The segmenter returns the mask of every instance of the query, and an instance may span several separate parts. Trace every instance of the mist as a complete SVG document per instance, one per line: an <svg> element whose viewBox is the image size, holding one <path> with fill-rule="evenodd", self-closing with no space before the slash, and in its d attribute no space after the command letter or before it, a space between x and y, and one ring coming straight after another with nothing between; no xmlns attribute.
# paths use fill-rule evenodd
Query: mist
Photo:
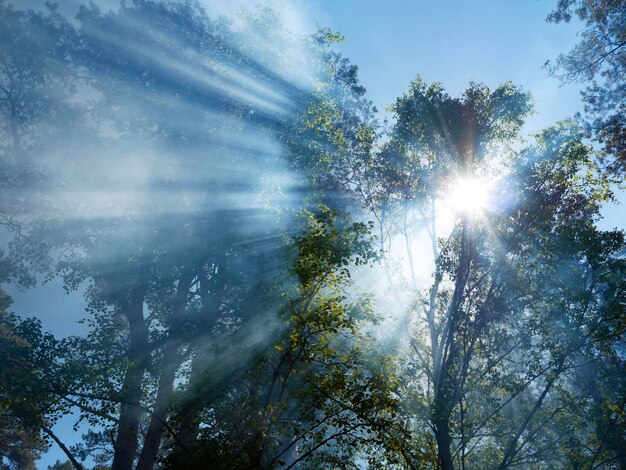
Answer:
<svg viewBox="0 0 626 470"><path fill-rule="evenodd" d="M603 208L623 197L623 155L592 114L556 122L528 137L526 127L534 112L533 96L506 75L495 88L470 81L462 93L448 93L445 82L428 82L418 74L381 115L360 81L358 67L341 53L342 34L319 25L313 29L304 9L288 3L256 6L208 1L115 1L9 4L0 0L0 466L12 469L201 469L381 468L400 469L617 468L624 465L624 375L625 239L623 230L602 227ZM559 4L549 21L560 22L570 7ZM608 87L604 98L609 109L620 89Z"/></svg>

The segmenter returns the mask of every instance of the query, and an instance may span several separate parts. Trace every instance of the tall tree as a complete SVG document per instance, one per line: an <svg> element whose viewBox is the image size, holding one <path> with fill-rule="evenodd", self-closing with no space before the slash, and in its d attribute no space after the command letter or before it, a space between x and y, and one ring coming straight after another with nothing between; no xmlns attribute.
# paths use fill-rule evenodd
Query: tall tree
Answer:
<svg viewBox="0 0 626 470"><path fill-rule="evenodd" d="M370 338L361 332L362 325L374 320L369 299L347 300L347 288L350 284L350 269L355 265L367 265L377 256L365 224L353 224L324 207L318 213L303 214L302 222L308 227L294 242L295 256L294 273L297 282L287 289L284 283L273 287L289 300L281 315L283 324L280 332L262 344L236 341L237 331L225 332L237 346L237 353L251 359L242 363L219 388L214 387L215 379L208 377L193 390L181 391L183 396L194 393L194 407L201 412L202 425L198 438L183 452L177 451L178 443L172 442L173 451L169 459L170 467L203 468L209 459L216 468L291 468L345 465L362 457L368 447L381 446L375 436L395 424L391 414L395 406L393 365L382 355L376 353ZM181 426L188 415L184 407L175 421ZM189 403L186 399L182 404L188 409Z"/></svg>
<svg viewBox="0 0 626 470"><path fill-rule="evenodd" d="M418 80L392 108L397 117L389 140L382 148L377 173L388 194L382 201L390 207L400 236L416 238L421 229L429 234L435 263L432 285L424 291L414 276L423 259L409 256L416 300L403 395L415 397L401 406L409 421L429 424L415 427L414 432L431 436L437 450L433 458L419 458L429 447L428 440L419 442L413 461L437 463L438 468L497 468L563 461L568 457L556 451L567 433L540 432L556 422L556 418L576 409L575 401L558 394L574 383L571 374L592 335L601 334L603 322L611 324L623 315L618 299L623 295L617 278L612 278L609 289L616 295L610 298L594 289L594 277L620 261L618 257L624 242L621 232L599 233L594 227L601 202L611 197L608 178L599 175L592 161L592 150L581 143L582 134L570 125L562 124L537 135L535 144L519 152L511 146L529 109L528 96L508 83L493 91L474 84L461 99L448 97L439 85L427 86ZM449 233L436 234L447 211L453 222ZM622 336L620 328L602 336L612 345L613 335ZM406 242L409 255L415 244Z"/></svg>
<svg viewBox="0 0 626 470"><path fill-rule="evenodd" d="M515 137L530 108L527 95L509 84L504 85L492 92L483 86L473 85L460 99L452 98L437 84L428 86L419 78L411 84L408 92L390 108L397 117L390 141L384 146L381 155L389 169L383 175L394 175L384 181L389 187L404 222L400 225L407 239L420 228L407 226L407 211L424 215L422 219L429 231L436 264L435 281L427 293L419 299L420 309L415 313L423 314L429 336L428 359L423 362L429 382L428 391L431 409L430 419L437 443L439 464L445 469L454 469L452 427L452 414L458 403L462 381L457 373L462 362L463 343L459 336L465 328L467 294L480 271L479 254L476 248L480 229L468 213L461 214L447 245L440 251L436 231L436 223L441 195L454 191L454 187L484 171L488 150L499 143L505 143Z"/></svg>

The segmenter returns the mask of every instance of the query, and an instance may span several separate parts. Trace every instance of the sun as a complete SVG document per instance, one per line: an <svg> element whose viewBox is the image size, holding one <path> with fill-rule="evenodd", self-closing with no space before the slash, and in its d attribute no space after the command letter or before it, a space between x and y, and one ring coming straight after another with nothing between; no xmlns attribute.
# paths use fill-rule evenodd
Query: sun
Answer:
<svg viewBox="0 0 626 470"><path fill-rule="evenodd" d="M476 178L461 178L452 184L449 193L447 197L449 205L455 210L461 212L472 213L477 212L484 208L487 204L489 196L489 183L484 180Z"/></svg>

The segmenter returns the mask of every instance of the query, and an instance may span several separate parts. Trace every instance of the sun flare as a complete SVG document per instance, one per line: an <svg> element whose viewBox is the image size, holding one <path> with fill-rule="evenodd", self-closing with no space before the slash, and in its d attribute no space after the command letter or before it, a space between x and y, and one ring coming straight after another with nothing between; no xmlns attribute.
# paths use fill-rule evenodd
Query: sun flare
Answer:
<svg viewBox="0 0 626 470"><path fill-rule="evenodd" d="M484 208L488 202L489 194L489 185L487 181L475 178L462 178L453 184L447 197L449 204L454 210L462 212L475 212Z"/></svg>

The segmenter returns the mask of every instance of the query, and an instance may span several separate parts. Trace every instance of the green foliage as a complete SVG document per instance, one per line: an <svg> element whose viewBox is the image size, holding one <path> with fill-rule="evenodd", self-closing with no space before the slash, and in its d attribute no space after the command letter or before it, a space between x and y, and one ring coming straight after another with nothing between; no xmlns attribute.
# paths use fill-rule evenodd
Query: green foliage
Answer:
<svg viewBox="0 0 626 470"><path fill-rule="evenodd" d="M355 461L368 449L384 445L377 433L391 431L394 421L396 379L393 361L374 350L371 338L361 332L362 325L376 321L369 298L348 301L347 290L350 284L350 269L358 265L366 265L377 259L377 254L371 247L371 239L367 225L351 222L322 206L316 214L305 212L302 217L303 233L293 241L297 253L294 268L299 283L282 315L284 330L278 342L270 341L222 392L211 405L211 411L205 415L200 439L193 451L193 457L172 455L170 466L183 465L187 468L201 468L208 457L219 468L280 468L292 466L311 468ZM286 295L285 286L276 286Z"/></svg>
<svg viewBox="0 0 626 470"><path fill-rule="evenodd" d="M621 177L626 169L626 92L626 23L623 18L626 4L623 0L614 1L584 0L559 0L547 19L551 23L570 22L575 15L584 24L584 28L579 34L580 40L571 51L560 55L553 65L548 61L546 65L549 71L564 82L576 81L590 83L582 94L589 125L595 137L603 146L602 160L607 163L607 170Z"/></svg>
<svg viewBox="0 0 626 470"><path fill-rule="evenodd" d="M395 120L383 135L354 64L333 49L344 37L325 28L305 39L291 34L271 7L242 14L239 28L209 18L198 2L135 2L105 13L92 4L81 7L74 23L66 20L52 4L45 13L15 9L0 1L0 158L1 223L10 229L10 279L31 286L37 275L62 277L66 291L81 291L87 302L86 335L59 340L45 332L37 319L22 319L9 312L10 298L0 289L0 456L14 468L31 468L52 438L72 460L92 458L99 467L255 469L262 468L470 468L596 468L603 465L624 465L625 395L624 333L626 276L624 232L598 230L601 204L613 198L610 173L603 170L579 127L560 122L522 143L518 135L532 108L529 94L508 81L494 89L473 82L459 98L417 77L389 109ZM609 83L586 94L592 112L615 111L615 116L597 122L600 137L617 159L614 174L619 174L621 21L611 2L560 2L550 20L568 22L572 9L588 24L576 56L563 56L558 64L588 80L600 73ZM448 234L439 227L447 195L468 178L496 180L488 205L451 215ZM70 450L51 431L58 418L71 412L90 429ZM392 239L405 241L412 282L396 282L392 275ZM392 320L383 305L402 304L407 290L412 298L392 341L382 341L379 334ZM423 240L435 263L430 286L421 285L414 269L429 262L414 249ZM388 299L356 293L359 286L370 292L386 283ZM354 285L381 266L372 284Z"/></svg>
<svg viewBox="0 0 626 470"><path fill-rule="evenodd" d="M64 462L57 460L53 465L49 466L48 465L48 470L74 470L74 466L72 464L69 460Z"/></svg>
<svg viewBox="0 0 626 470"><path fill-rule="evenodd" d="M418 76L411 84L408 91L389 108L397 117L394 134L408 150L426 156L433 154L431 158L450 159L439 163L451 165L453 169L480 162L485 155L489 144L512 139L516 137L526 116L532 109L529 95L508 82L491 91L485 85L471 84L461 98L450 97L439 83L428 85Z"/></svg>
<svg viewBox="0 0 626 470"><path fill-rule="evenodd" d="M59 410L55 405L57 400L44 389L46 376L54 365L54 354L57 347L57 342L52 335L42 332L40 322L36 319L21 320L7 311L11 300L4 291L0 290L2 304L0 308L0 375L0 456L7 459L11 468L34 469L36 460L41 452L48 448L42 433L42 425L58 417Z"/></svg>
<svg viewBox="0 0 626 470"><path fill-rule="evenodd" d="M334 282L342 283L351 276L348 266L351 262L356 266L367 264L378 257L373 246L376 237L370 234L374 224L370 221L366 224L358 222L345 226L335 224L336 214L328 208L323 207L316 214L309 212L302 214L309 228L302 237L297 238L296 242L299 252L295 265L295 271L304 289L311 289L331 275ZM335 274L337 266L340 270Z"/></svg>

